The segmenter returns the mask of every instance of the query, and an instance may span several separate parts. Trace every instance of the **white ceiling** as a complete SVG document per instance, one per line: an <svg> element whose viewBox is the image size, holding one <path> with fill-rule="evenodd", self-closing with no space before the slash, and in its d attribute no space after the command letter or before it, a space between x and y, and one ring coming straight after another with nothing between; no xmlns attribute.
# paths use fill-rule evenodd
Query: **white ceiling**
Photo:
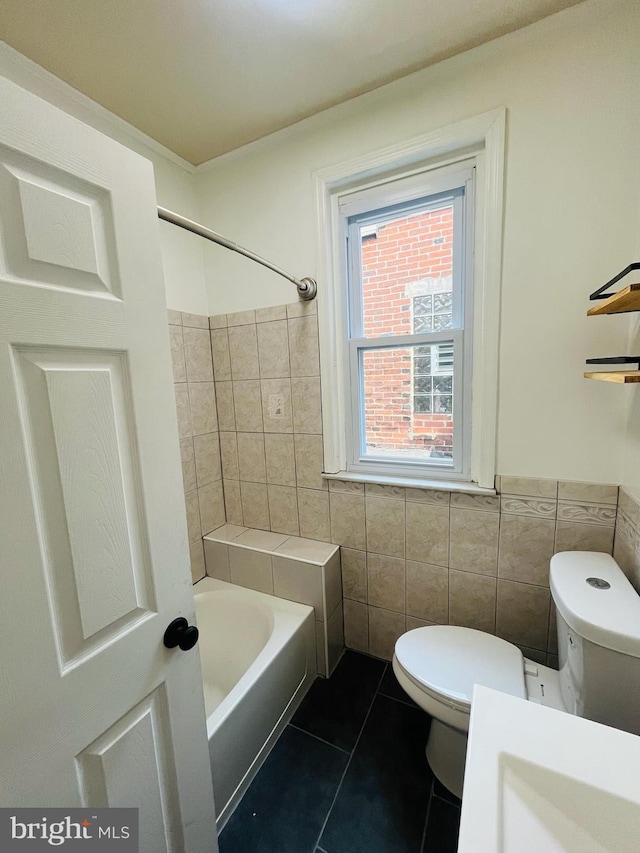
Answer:
<svg viewBox="0 0 640 853"><path fill-rule="evenodd" d="M413 71L528 24L582 0L1 0L0 37L20 52L195 165Z"/></svg>

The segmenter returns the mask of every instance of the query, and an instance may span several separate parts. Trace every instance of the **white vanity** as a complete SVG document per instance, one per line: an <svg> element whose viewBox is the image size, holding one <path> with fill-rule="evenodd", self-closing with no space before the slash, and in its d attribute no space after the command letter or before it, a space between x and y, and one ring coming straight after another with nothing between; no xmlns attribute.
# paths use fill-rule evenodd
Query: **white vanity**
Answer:
<svg viewBox="0 0 640 853"><path fill-rule="evenodd" d="M481 686L476 686L473 697L465 775L458 853L631 853L640 851L640 737Z"/></svg>

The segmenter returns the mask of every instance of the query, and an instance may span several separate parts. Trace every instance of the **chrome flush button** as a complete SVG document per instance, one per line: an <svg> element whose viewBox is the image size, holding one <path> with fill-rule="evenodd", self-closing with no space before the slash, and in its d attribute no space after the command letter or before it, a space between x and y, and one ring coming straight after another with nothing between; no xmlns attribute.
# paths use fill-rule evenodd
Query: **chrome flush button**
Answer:
<svg viewBox="0 0 640 853"><path fill-rule="evenodd" d="M585 580L590 585L598 589L606 589L610 588L610 583L603 579L595 577L590 577Z"/></svg>

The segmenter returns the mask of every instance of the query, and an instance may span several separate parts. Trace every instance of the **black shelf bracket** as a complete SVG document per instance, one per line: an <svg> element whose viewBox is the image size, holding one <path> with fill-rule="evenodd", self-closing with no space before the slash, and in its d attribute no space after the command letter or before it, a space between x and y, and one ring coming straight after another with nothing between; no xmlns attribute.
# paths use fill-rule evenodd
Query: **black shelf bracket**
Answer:
<svg viewBox="0 0 640 853"><path fill-rule="evenodd" d="M589 295L590 300L606 299L612 294L609 294L604 292L631 272L640 269L640 262L633 262L609 281Z"/></svg>
<svg viewBox="0 0 640 853"><path fill-rule="evenodd" d="M586 360L586 364L598 364L602 365L625 364L638 364L638 370L640 370L640 356L618 356L616 357L590 358Z"/></svg>

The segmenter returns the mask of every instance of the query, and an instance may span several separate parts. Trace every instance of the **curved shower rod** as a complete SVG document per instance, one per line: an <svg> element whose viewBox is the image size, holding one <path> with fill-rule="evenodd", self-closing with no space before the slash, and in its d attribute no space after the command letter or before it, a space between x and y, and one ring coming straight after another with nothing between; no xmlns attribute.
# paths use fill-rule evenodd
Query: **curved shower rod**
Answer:
<svg viewBox="0 0 640 853"><path fill-rule="evenodd" d="M313 278L307 277L297 279L273 264L247 249L215 232L199 224L165 208L158 206L157 210L159 218L236 252L262 265L296 285L300 298L309 301L314 299L317 293L317 283Z"/></svg>

